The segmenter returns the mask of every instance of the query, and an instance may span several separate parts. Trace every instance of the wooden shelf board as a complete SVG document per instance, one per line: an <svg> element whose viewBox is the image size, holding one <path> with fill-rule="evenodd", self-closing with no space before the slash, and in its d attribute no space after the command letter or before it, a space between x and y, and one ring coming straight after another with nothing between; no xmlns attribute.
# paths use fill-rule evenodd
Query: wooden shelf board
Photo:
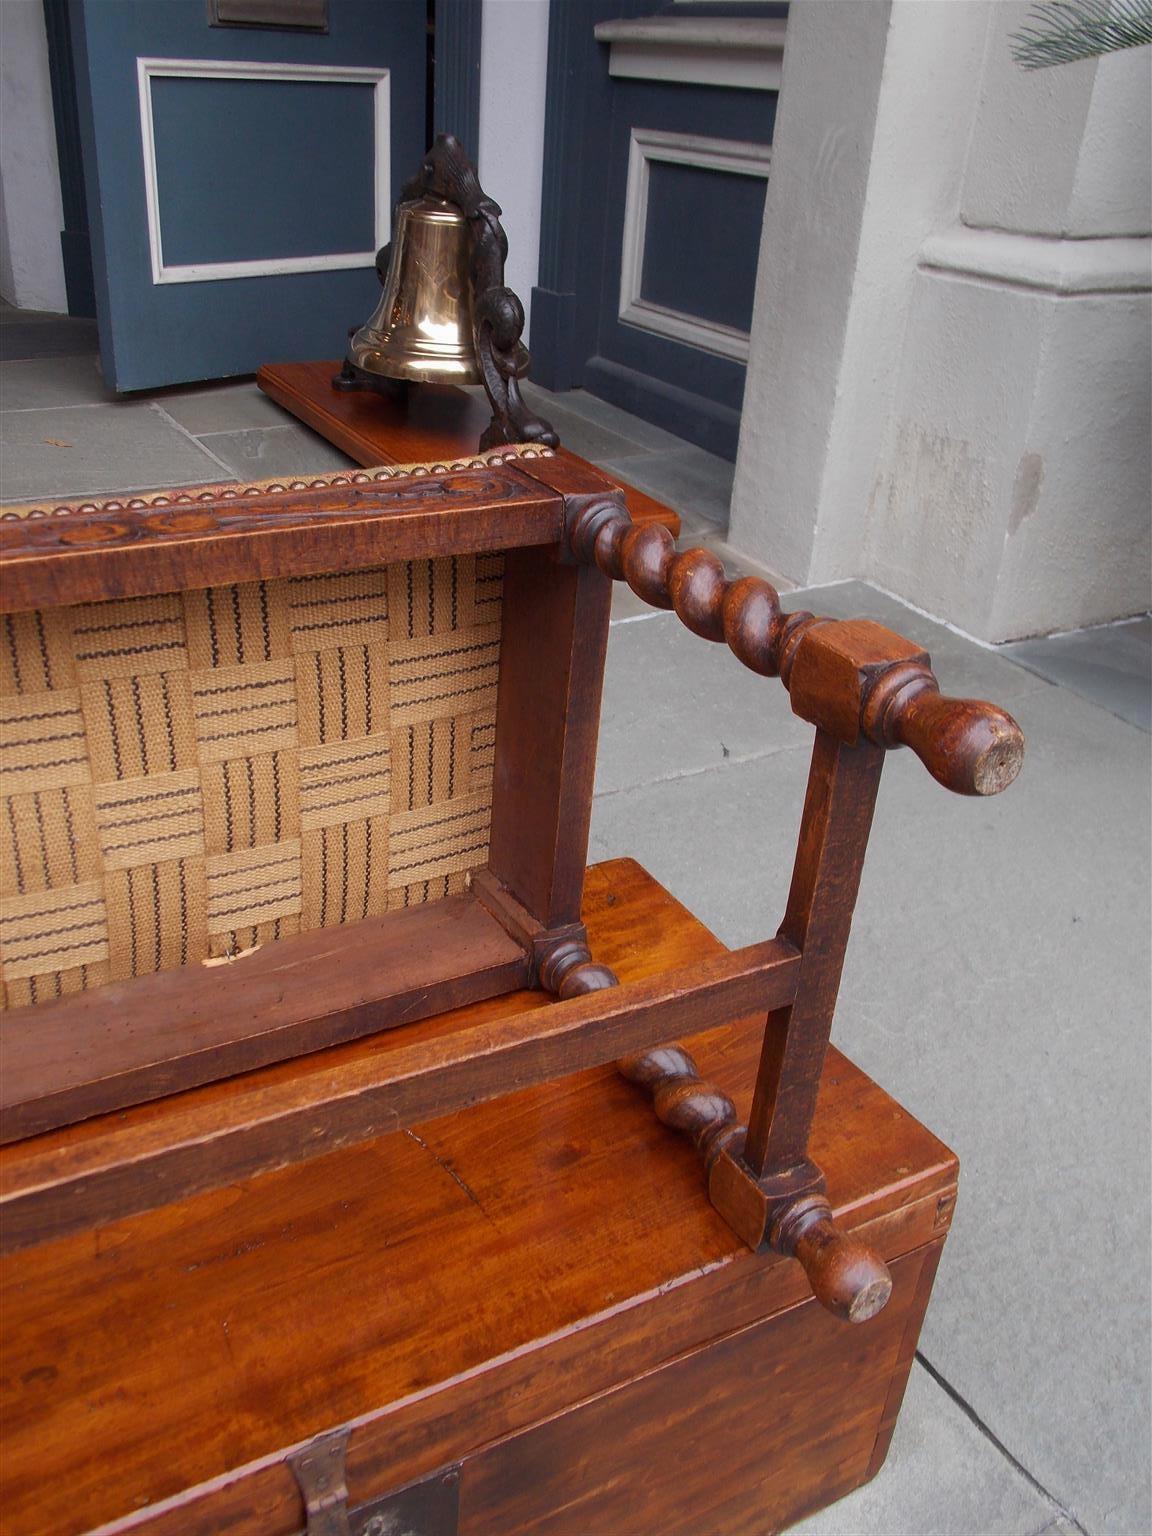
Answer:
<svg viewBox="0 0 1152 1536"><path fill-rule="evenodd" d="M91 1121L88 1136L70 1137L64 1128L11 1147L12 1158L0 1167L0 1251L9 1252L411 1125L428 1116L499 1097L511 1084L539 1084L662 1043L693 1027L710 1026L754 1008L764 1013L793 997L798 956L779 940L747 949L703 958L687 967L525 1013L523 993L498 999L481 1017L463 1007L421 1022L431 1000L457 990L481 999L492 992L494 977L511 977L508 987L523 983L526 966L522 953L446 984L440 976L338 1017L341 1028L352 1018L389 1031L376 1037L371 1055L347 1058L332 1050L179 1094L154 1107L144 1103ZM188 1071L205 1058L214 1078L229 1054L219 1047L201 1057L162 1064L169 1075ZM132 1016L115 999L100 1016L105 1035ZM222 1033L255 1014L241 993ZM77 1062L90 1061L92 1034L77 1030ZM62 1093L24 1108L49 1114L66 1097ZM408 925L413 968L426 941ZM112 1079L113 1087L145 1078L144 1069ZM83 1083L70 1103L108 1087ZM477 941L494 953L499 947L491 935L478 930ZM339 955L328 954L332 977L345 967ZM451 919L459 927L476 920L474 911ZM274 992L291 963L269 978ZM180 973L168 973L174 998ZM179 1020L168 1033L179 1040ZM404 1030L389 1028L406 1016ZM193 1007L198 1024L205 1010ZM253 1049L245 1039L235 1049Z"/></svg>
<svg viewBox="0 0 1152 1536"><path fill-rule="evenodd" d="M331 383L341 366L338 360L269 364L259 370L257 381L266 394L362 466L417 462L436 463L476 452L480 436L489 423L491 412L487 400L451 386L423 385L411 389L406 404L369 392L335 390ZM612 479L624 492L629 511L635 522L659 521L678 536L681 519L673 509L626 483ZM595 473L602 473L561 446L560 454Z"/></svg>
<svg viewBox="0 0 1152 1536"><path fill-rule="evenodd" d="M113 983L0 1015L0 1142L7 1143L382 1030L522 986L529 972L525 951L472 895L465 894L331 929L314 930L270 944L228 964L200 963Z"/></svg>

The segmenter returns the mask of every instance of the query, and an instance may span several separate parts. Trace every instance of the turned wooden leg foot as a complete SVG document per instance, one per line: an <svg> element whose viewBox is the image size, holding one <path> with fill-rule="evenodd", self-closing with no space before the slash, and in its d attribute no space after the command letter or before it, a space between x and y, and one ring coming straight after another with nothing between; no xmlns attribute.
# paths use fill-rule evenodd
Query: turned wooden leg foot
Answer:
<svg viewBox="0 0 1152 1536"><path fill-rule="evenodd" d="M657 1119L692 1142L709 1173L709 1198L737 1235L756 1252L771 1250L799 1260L816 1299L837 1317L854 1324L867 1321L885 1307L893 1288L885 1263L861 1241L836 1229L819 1168L806 1160L778 1175L756 1178L743 1159L746 1128L739 1123L735 1103L723 1090L703 1079L691 1054L676 1043L633 1054L616 1062L620 1074L650 1095ZM540 985L562 1000L619 985L612 970L593 961L582 933L560 939L544 950L539 962Z"/></svg>
<svg viewBox="0 0 1152 1536"><path fill-rule="evenodd" d="M617 986L618 979L610 968L594 962L583 938L563 941L548 951L539 963L539 979L542 987L562 1000L584 995L590 992Z"/></svg>
<svg viewBox="0 0 1152 1536"><path fill-rule="evenodd" d="M833 1314L851 1323L865 1322L882 1310L892 1294L892 1278L885 1262L865 1244L836 1228L828 1201L822 1196L813 1196L795 1202L771 1223L767 1242L774 1251L795 1256L804 1269L816 1299Z"/></svg>
<svg viewBox="0 0 1152 1536"><path fill-rule="evenodd" d="M865 1322L884 1308L891 1294L891 1279L885 1264L867 1245L835 1227L820 1168L807 1159L783 1172L756 1177L743 1159L743 1131L728 1142L710 1170L709 1191L712 1202L736 1232L756 1251L773 1251L797 1258L804 1270L817 1300L836 1316L853 1323Z"/></svg>
<svg viewBox="0 0 1152 1536"><path fill-rule="evenodd" d="M815 1165L807 1161L779 1176L756 1179L741 1159L746 1128L738 1124L736 1107L725 1092L702 1079L692 1056L677 1044L633 1055L616 1063L622 1075L650 1093L657 1118L692 1141L709 1171L709 1193L714 1205L738 1236L756 1252L773 1251L796 1258L804 1270L815 1298L837 1317L854 1324L866 1321L881 1311L891 1296L892 1284L887 1266L866 1244L836 1228L823 1188L823 1175Z"/></svg>

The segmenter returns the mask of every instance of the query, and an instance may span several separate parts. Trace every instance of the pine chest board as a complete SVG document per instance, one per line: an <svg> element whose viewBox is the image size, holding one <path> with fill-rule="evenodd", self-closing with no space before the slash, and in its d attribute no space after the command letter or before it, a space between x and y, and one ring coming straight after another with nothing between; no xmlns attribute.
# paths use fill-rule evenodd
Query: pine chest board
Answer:
<svg viewBox="0 0 1152 1536"><path fill-rule="evenodd" d="M813 1135L840 1224L865 1236L889 1261L895 1287L888 1308L861 1328L841 1323L812 1299L799 1264L746 1250L703 1197L693 1149L655 1120L641 1092L603 1068L12 1255L4 1260L3 1460L0 1493L7 1536L68 1536L102 1527L177 1536L224 1532L278 1536L305 1530L305 1499L291 1461L316 1438L345 1430L348 1507L403 1512L414 1536L526 1532L644 1536L777 1530L875 1474L887 1448L954 1201L957 1163L936 1139L841 1056L829 1053ZM720 953L719 944L635 864L620 860L589 871L584 912L597 950L629 981ZM761 1030L753 1018L690 1041L701 1067L746 1109ZM472 1005L482 1019L549 1007L536 992ZM367 1064L377 1043L358 1040L326 1054Z"/></svg>

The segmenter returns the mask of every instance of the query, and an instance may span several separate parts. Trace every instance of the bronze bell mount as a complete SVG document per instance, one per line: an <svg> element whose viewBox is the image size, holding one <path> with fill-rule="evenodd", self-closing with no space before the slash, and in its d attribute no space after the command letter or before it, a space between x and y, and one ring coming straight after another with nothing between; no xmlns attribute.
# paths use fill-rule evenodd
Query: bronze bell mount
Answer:
<svg viewBox="0 0 1152 1536"><path fill-rule="evenodd" d="M392 240L377 253L376 267L384 292L369 322L352 332L348 353L334 386L341 389L365 389L402 397L412 383L484 384L494 413L479 443L481 451L505 443L532 442L554 447L560 442L551 424L529 411L517 384L528 372L530 356L521 339L525 317L519 297L503 283L508 245L498 205L484 194L475 170L457 139L440 134L393 207Z"/></svg>

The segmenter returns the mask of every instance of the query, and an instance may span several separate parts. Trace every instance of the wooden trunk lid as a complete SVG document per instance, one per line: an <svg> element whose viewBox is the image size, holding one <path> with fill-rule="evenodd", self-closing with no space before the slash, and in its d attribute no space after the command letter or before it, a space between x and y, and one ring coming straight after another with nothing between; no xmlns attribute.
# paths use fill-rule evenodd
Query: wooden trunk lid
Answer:
<svg viewBox="0 0 1152 1536"><path fill-rule="evenodd" d="M0 1493L7 1532L68 1535L106 1524L158 1533L240 1530L287 1536L301 1528L302 1500L285 1456L315 1435L351 1423L347 1476L354 1504L410 1482L806 1299L806 1280L794 1261L750 1255L709 1205L693 1149L657 1123L643 1094L603 1068L11 1256L4 1263L3 1469ZM826 1066L812 1146L842 1224L862 1230L890 1261L943 1237L950 1216L958 1170L948 1149L834 1050ZM620 860L589 871L585 907L593 953L629 980L718 952L718 942L634 863ZM702 1070L747 1109L762 1024L750 1019L690 1042ZM472 1005L491 1017L546 1004L536 993ZM871 1323L854 1331L821 1314L828 1327L864 1341Z"/></svg>

